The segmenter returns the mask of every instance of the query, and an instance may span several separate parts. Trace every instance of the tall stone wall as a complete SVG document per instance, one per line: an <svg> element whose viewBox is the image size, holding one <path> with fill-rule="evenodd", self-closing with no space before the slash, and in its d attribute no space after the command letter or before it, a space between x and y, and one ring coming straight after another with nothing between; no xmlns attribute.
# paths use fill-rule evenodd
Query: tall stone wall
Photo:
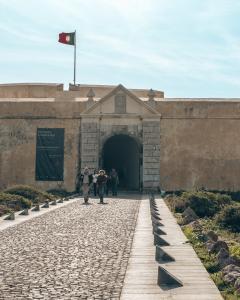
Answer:
<svg viewBox="0 0 240 300"><path fill-rule="evenodd" d="M210 118L199 119L194 118L190 119L161 119L161 136L160 140L161 148L160 164L161 168L160 184L163 190L189 190L195 188L206 188L212 190L240 190L240 119L228 119L220 118L218 119Z"/></svg>
<svg viewBox="0 0 240 300"><path fill-rule="evenodd" d="M0 119L0 188L2 189L17 184L23 184L32 185L44 190L58 187L58 184L70 191L75 189L75 181L78 164L79 120L53 119L26 119ZM35 181L36 142L37 128L65 128L64 151L64 182L40 181Z"/></svg>
<svg viewBox="0 0 240 300"><path fill-rule="evenodd" d="M240 100L229 99L225 101L213 100L167 100L156 102L156 109L161 117L147 119L144 113L134 116L134 110L122 117L118 116L112 116L110 112L103 116L98 116L97 112L92 116L80 115L86 107L86 103L74 101L66 101L52 102L47 100L43 102L9 101L0 101L0 189L17 183L34 185L43 189L56 188L58 182L43 182L35 181L36 136L37 128L65 128L64 161L64 181L62 187L71 190L75 190L75 180L79 165L87 165L93 168L98 167L104 142L113 134L121 133L131 136L143 145L143 165L141 176L145 188L159 186L165 190L181 190L204 187L208 189L225 190L240 190Z"/></svg>

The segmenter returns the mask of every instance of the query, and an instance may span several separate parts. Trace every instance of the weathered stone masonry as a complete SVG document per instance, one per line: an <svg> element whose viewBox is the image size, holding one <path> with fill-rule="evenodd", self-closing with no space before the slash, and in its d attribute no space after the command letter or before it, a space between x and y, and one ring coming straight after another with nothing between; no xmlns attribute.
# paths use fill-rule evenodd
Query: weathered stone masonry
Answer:
<svg viewBox="0 0 240 300"><path fill-rule="evenodd" d="M77 172L86 165L92 169L102 167L103 159L103 147L110 138L116 136L127 136L137 144L139 164L132 165L139 169L136 175L140 174L139 182L142 188L160 188L164 190L180 190L204 187L208 189L221 190L240 190L240 99L174 99L164 98L163 92L148 90L129 90L122 86L70 85L69 91L63 91L63 85L19 84L0 85L0 189L15 184L31 184L43 189L55 188L59 186L74 191ZM38 128L64 128L64 182L35 181L36 135ZM129 151L129 157L133 157L134 146Z"/></svg>
<svg viewBox="0 0 240 300"><path fill-rule="evenodd" d="M160 120L159 119L155 120L143 120L143 180L145 188L155 188L159 187L160 177Z"/></svg>

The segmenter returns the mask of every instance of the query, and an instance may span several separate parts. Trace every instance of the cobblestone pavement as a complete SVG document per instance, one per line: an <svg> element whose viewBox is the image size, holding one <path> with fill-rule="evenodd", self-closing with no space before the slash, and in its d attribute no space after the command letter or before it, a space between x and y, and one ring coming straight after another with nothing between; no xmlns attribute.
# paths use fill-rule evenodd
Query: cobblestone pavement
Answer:
<svg viewBox="0 0 240 300"><path fill-rule="evenodd" d="M81 200L18 225L8 228L0 233L0 299L22 300L33 299L55 299L59 300L72 299L119 299L128 262L138 211L139 201L126 199L107 199L108 205L99 205L97 200L91 200L92 205L83 205Z"/></svg>

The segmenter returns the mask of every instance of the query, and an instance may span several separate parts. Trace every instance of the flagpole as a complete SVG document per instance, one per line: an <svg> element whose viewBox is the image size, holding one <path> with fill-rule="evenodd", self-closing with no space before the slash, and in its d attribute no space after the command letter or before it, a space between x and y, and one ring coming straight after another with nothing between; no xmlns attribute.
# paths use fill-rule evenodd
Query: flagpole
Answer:
<svg viewBox="0 0 240 300"><path fill-rule="evenodd" d="M74 42L74 85L76 85L76 31L75 29Z"/></svg>

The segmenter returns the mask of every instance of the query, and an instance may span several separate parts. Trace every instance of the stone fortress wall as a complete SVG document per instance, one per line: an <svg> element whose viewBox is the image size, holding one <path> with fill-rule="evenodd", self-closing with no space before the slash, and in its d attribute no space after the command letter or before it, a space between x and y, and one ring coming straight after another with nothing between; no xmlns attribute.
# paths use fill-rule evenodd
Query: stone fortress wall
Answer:
<svg viewBox="0 0 240 300"><path fill-rule="evenodd" d="M142 159L143 163L142 177L146 187L151 187L151 181L164 190L182 190L202 187L213 190L240 190L240 99L177 99L164 98L164 93L160 91L155 91L153 96L149 95L149 90L126 90L127 96L127 113L114 115L111 106L114 100L112 93L116 86L102 86L86 85L70 86L68 91L63 91L63 84L9 84L0 86L0 189L15 184L29 184L45 189L55 188L60 186L69 190L75 190L75 179L80 165L84 163L92 164L97 167L103 141L115 132L130 135L140 142L143 147ZM35 180L36 148L36 134L37 128L65 128L64 153L64 182ZM107 94L110 98L97 107L97 101L102 101ZM153 115L147 112L147 106L152 108ZM92 132L84 129L90 128Z"/></svg>

